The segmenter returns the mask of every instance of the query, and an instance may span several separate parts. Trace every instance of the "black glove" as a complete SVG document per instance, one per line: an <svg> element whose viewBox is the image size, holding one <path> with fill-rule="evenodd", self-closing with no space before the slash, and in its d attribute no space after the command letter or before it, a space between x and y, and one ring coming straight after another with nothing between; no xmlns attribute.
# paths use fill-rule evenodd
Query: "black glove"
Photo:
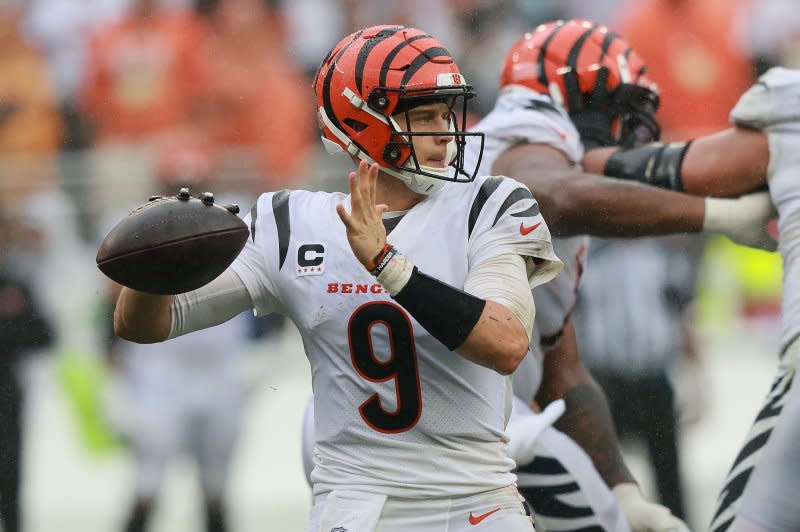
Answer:
<svg viewBox="0 0 800 532"><path fill-rule="evenodd" d="M609 74L607 67L601 67L598 71L596 82L591 94L587 96L581 92L576 72L572 70L564 75L568 108L570 118L580 135L583 146L586 151L597 148L612 146L617 144L612 134L612 118L609 111L610 97L606 86Z"/></svg>

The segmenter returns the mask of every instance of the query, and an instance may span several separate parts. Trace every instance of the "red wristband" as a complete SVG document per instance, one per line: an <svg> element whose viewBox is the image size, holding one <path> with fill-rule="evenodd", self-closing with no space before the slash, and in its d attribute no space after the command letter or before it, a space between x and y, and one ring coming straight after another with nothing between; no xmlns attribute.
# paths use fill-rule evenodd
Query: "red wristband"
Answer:
<svg viewBox="0 0 800 532"><path fill-rule="evenodd" d="M394 249L394 248L391 244L387 242L383 247L373 258L370 262L364 265L368 271L372 272L388 253Z"/></svg>

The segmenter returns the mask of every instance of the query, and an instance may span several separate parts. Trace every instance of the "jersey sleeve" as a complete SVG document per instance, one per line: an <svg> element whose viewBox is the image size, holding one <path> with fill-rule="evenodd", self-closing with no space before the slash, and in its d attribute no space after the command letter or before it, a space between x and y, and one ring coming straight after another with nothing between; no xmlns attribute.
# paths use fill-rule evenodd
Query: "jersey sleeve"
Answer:
<svg viewBox="0 0 800 532"><path fill-rule="evenodd" d="M773 67L758 78L757 82L742 95L730 113L730 120L737 125L761 129L769 128L781 123L796 122L800 117L800 112L795 105L786 105L786 101L796 101L800 96L800 71L781 67Z"/></svg>
<svg viewBox="0 0 800 532"><path fill-rule="evenodd" d="M522 184L512 179L504 177L489 177L481 185L472 203L469 216L469 235L468 266L471 270L486 260L501 254L516 253L528 259L528 277L531 288L546 282L557 275L563 265L554 252L548 227L531 192Z"/></svg>
<svg viewBox="0 0 800 532"><path fill-rule="evenodd" d="M256 315L260 316L279 311L282 307L276 281L277 268L270 266L269 257L278 257L280 249L278 219L282 207L288 209L288 190L261 195L255 205L243 219L250 229L250 235L243 249L230 267L242 280L252 300ZM278 212L276 217L276 207Z"/></svg>
<svg viewBox="0 0 800 532"><path fill-rule="evenodd" d="M576 303L578 287L584 270L585 258L588 246L588 238L581 236L557 239L554 246L557 254L563 261L564 267L556 278L544 285L534 289L533 293L538 309L535 321L536 327L540 335L540 345L547 351L558 345L566 322L573 311Z"/></svg>

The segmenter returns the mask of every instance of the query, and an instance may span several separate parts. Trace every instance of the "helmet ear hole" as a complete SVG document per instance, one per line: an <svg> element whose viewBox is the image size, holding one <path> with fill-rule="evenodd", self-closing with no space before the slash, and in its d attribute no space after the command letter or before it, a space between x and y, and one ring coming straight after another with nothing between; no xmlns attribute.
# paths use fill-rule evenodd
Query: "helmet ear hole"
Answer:
<svg viewBox="0 0 800 532"><path fill-rule="evenodd" d="M386 146L383 153L383 157L388 163L397 165L399 162L402 155L402 151L399 145L391 143Z"/></svg>
<svg viewBox="0 0 800 532"><path fill-rule="evenodd" d="M389 105L389 100L385 91L380 89L374 89L368 97L368 104L373 108L380 111L384 111Z"/></svg>

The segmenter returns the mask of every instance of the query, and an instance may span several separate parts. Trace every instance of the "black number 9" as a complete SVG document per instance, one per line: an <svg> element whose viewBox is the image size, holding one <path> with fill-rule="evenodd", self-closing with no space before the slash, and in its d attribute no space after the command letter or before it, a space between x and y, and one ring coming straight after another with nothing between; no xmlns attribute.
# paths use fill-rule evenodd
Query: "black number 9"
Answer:
<svg viewBox="0 0 800 532"><path fill-rule="evenodd" d="M374 430L385 433L397 433L406 431L414 427L420 418L422 405L418 366L412 326L404 310L397 305L389 302L370 302L358 308L351 317L348 326L348 338L352 363L360 376L369 381L381 383L394 378L397 407L393 412L385 410L377 393L373 394L358 407L362 419ZM376 324L383 324L388 330L390 357L385 362L376 358L371 331Z"/></svg>

